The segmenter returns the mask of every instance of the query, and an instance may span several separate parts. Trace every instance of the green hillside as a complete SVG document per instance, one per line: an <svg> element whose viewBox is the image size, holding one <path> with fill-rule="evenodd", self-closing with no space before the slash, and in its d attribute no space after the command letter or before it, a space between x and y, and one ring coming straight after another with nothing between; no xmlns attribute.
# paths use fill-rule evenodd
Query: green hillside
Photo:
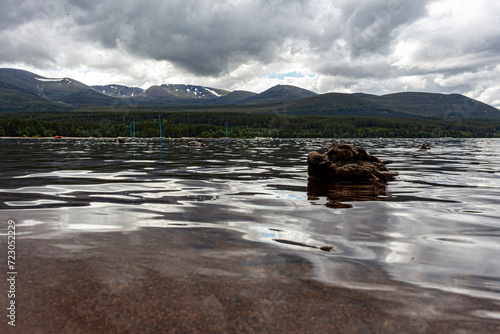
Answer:
<svg viewBox="0 0 500 334"><path fill-rule="evenodd" d="M329 93L303 99L289 103L283 104L281 108L289 114L300 115L321 115L336 116L340 115L355 116L397 116L402 114L401 112L393 111L379 104L364 100L351 94L333 93Z"/></svg>
<svg viewBox="0 0 500 334"><path fill-rule="evenodd" d="M36 95L9 89L0 89L0 113L5 112L22 112L31 111L33 112L56 111L72 110L72 106L61 103L52 103L43 98Z"/></svg>
<svg viewBox="0 0 500 334"><path fill-rule="evenodd" d="M379 96L370 96L365 98L365 100L378 104L394 111L412 115L442 117L454 116L478 118L500 118L500 111L493 107L459 94L443 94L416 92L405 92Z"/></svg>

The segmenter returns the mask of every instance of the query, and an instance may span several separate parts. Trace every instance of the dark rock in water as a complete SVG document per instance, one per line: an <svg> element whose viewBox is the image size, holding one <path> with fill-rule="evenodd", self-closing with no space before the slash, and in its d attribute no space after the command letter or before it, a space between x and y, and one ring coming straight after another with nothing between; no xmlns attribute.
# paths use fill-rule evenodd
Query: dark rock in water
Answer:
<svg viewBox="0 0 500 334"><path fill-rule="evenodd" d="M124 143L128 140L125 138L119 138L117 139L118 143Z"/></svg>
<svg viewBox="0 0 500 334"><path fill-rule="evenodd" d="M363 149L350 145L338 142L334 142L329 145L325 154L321 154L315 151L309 153L307 158L308 164L308 173L310 178L345 180L366 180L370 179L393 180L398 173L390 171L380 159L371 155Z"/></svg>
<svg viewBox="0 0 500 334"><path fill-rule="evenodd" d="M419 151L422 150L430 150L431 148L430 144L426 143L424 143L420 146Z"/></svg>

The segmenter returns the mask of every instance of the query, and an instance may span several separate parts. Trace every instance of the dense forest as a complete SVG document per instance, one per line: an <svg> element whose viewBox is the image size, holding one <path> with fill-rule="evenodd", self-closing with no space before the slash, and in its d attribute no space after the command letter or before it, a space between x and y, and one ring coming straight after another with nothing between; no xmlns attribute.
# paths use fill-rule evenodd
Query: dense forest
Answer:
<svg viewBox="0 0 500 334"><path fill-rule="evenodd" d="M0 136L50 137L54 136L77 137L127 137L131 135L131 123L135 122L135 136L140 137L160 137L159 115L161 119L162 137L226 137L226 123L228 124L228 137L250 138L256 137L303 138L309 137L342 138L404 137L426 138L433 137L455 137L459 138L480 137L487 138L500 137L500 120L485 120L454 117L445 118L405 117L366 117L344 116L295 116L277 113L271 114L236 112L160 112L131 111L125 112L99 112L57 112L5 115L0 120Z"/></svg>

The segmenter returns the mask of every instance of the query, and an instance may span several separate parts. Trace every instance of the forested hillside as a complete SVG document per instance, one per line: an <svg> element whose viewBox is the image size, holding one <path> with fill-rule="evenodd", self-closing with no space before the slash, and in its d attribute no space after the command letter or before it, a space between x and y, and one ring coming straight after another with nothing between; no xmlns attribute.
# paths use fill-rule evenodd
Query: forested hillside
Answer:
<svg viewBox="0 0 500 334"><path fill-rule="evenodd" d="M255 137L277 137L281 138L314 137L336 138L355 137L364 138L375 137L500 137L500 120L482 120L454 118L430 118L394 117L390 118L370 117L328 116L295 116L280 114L263 114L232 112L206 113L198 112L174 112L154 113L150 112L104 113L74 113L61 115L56 113L37 113L36 118L31 115L26 115L22 118L12 117L0 119L0 136L36 136L49 137L57 135L83 137L107 137L130 136L130 124L135 121L136 137L159 137L159 115L162 121L161 127L163 137L226 137L225 124L228 123L228 137L250 138Z"/></svg>

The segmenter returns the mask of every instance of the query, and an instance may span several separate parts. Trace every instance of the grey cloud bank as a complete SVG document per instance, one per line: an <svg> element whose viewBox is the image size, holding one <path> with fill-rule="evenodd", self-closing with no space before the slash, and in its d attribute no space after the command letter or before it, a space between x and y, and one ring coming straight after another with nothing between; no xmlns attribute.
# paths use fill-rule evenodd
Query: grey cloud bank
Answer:
<svg viewBox="0 0 500 334"><path fill-rule="evenodd" d="M276 1L268 0L236 1L92 1L74 0L18 1L4 0L0 17L0 66L27 69L48 77L71 77L90 84L116 83L143 87L160 83L184 83L208 85L232 90L242 89L260 92L278 83L295 85L321 93L330 91L347 92L362 91L377 94L404 91L420 91L463 94L500 107L500 85L496 79L500 73L500 6L497 2L472 0L458 2L449 0L421 1L396 0L354 1Z"/></svg>

